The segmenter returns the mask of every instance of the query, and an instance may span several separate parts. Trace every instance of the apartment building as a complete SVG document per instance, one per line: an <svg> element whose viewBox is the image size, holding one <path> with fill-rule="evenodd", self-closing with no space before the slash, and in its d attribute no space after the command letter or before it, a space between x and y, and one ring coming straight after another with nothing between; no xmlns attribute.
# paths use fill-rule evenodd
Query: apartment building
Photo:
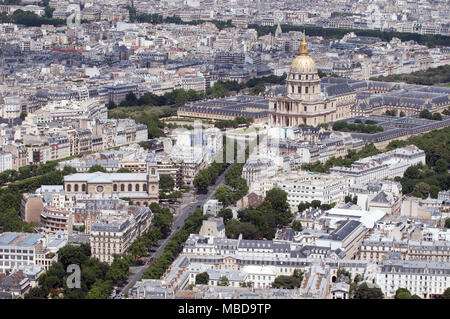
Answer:
<svg viewBox="0 0 450 319"><path fill-rule="evenodd" d="M394 297L398 288L405 288L409 290L411 294L415 294L422 298L433 298L441 295L450 285L450 263L446 262L434 262L406 260L389 260L381 262L378 266L376 278L376 284L380 286L386 297Z"/></svg>
<svg viewBox="0 0 450 319"><path fill-rule="evenodd" d="M57 261L57 256L54 252L65 244L64 240L60 239L53 242L38 234L6 232L1 234L0 235L0 272L4 273L14 268L23 265L34 265L41 266L47 270L51 263Z"/></svg>
<svg viewBox="0 0 450 319"><path fill-rule="evenodd" d="M7 152L0 152L0 173L4 171L13 169L13 157L11 153Z"/></svg>
<svg viewBox="0 0 450 319"><path fill-rule="evenodd" d="M362 242L357 255L357 259L362 260L370 260L381 261L389 259L393 256L397 256L402 260L415 260L422 261L445 262L450 262L450 245L446 242L439 242L435 241L433 242L406 240L399 241L387 240L386 239L377 241L375 240L367 239Z"/></svg>
<svg viewBox="0 0 450 319"><path fill-rule="evenodd" d="M273 177L254 181L251 185L250 191L265 196L266 192L273 188L279 188L287 192L287 200L292 211L298 211L298 205L302 202L310 202L314 200L318 200L324 204L328 204L341 202L348 193L349 181L341 175L337 174L330 174L314 173L302 171L294 171L286 174L278 174Z"/></svg>
<svg viewBox="0 0 450 319"><path fill-rule="evenodd" d="M378 181L387 178L393 178L397 176L403 177L404 172L410 167L420 163L425 164L425 152L412 145L397 149L359 160L353 163L351 167L340 167L338 166L330 168L330 172L338 173L344 176L353 178L354 184L366 184L372 181Z"/></svg>
<svg viewBox="0 0 450 319"><path fill-rule="evenodd" d="M112 263L114 259L114 255L121 255L127 252L132 242L139 236L149 228L152 217L152 213L150 209L146 207L128 206L125 210L113 211L103 211L97 221L91 226L90 235L90 243L92 256L96 257L102 262Z"/></svg>

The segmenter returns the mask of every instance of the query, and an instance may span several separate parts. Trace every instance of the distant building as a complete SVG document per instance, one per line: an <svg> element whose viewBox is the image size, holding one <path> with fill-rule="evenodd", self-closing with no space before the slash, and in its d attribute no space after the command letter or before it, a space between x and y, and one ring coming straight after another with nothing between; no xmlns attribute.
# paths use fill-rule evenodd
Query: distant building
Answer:
<svg viewBox="0 0 450 319"><path fill-rule="evenodd" d="M100 217L90 228L90 243L92 256L96 257L102 262L112 263L115 255L122 255L127 253L132 242L146 231L150 225L152 217L152 213L150 209L145 207L130 206L126 211L103 211Z"/></svg>
<svg viewBox="0 0 450 319"><path fill-rule="evenodd" d="M321 82L316 65L312 58L308 56L308 51L305 34L301 44L300 55L295 58L291 64L290 71L287 77L285 88L280 87L278 91L274 90L268 92L270 100L269 109L269 122L270 126L294 127L304 124L314 126L324 123L335 121L339 119L348 117L351 105L356 101L356 94L348 87L344 90L342 90L334 96L326 96L321 93Z"/></svg>
<svg viewBox="0 0 450 319"><path fill-rule="evenodd" d="M411 294L415 294L422 298L432 298L439 297L450 285L450 263L446 262L437 262L402 260L386 260L378 265L378 272L376 278L376 282L381 288L384 294L388 297L394 297L398 288L404 288L409 290Z"/></svg>
<svg viewBox="0 0 450 319"><path fill-rule="evenodd" d="M209 214L216 216L223 207L223 204L217 200L213 199L209 200L203 205L203 213L204 215Z"/></svg>

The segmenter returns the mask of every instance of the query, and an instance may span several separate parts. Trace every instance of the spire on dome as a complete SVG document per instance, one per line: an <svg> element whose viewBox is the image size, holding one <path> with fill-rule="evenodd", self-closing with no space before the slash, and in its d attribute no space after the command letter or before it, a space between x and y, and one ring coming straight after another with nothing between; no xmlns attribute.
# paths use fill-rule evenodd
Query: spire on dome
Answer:
<svg viewBox="0 0 450 319"><path fill-rule="evenodd" d="M300 46L300 55L308 56L306 55L308 55L308 51L306 39L306 33L304 29L303 35L303 39Z"/></svg>

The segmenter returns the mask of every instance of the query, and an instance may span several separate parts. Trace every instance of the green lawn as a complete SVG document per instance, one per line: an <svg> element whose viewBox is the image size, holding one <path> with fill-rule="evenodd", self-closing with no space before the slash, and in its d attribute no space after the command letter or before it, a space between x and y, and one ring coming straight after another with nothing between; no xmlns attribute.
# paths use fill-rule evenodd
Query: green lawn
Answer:
<svg viewBox="0 0 450 319"><path fill-rule="evenodd" d="M109 110L109 118L113 119L116 118L125 118L130 117L134 119L141 117L143 115L151 115L155 114L159 116L170 111L175 110L169 106L134 106L132 107L119 107Z"/></svg>

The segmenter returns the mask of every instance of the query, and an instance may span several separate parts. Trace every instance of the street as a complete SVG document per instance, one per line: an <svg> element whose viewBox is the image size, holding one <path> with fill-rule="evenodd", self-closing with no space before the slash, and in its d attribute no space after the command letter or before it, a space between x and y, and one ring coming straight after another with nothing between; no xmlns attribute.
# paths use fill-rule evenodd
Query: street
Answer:
<svg viewBox="0 0 450 319"><path fill-rule="evenodd" d="M229 165L221 175L216 180L214 184L208 187L208 192L205 194L195 194L195 202L189 202L183 203L175 209L174 218L170 234L166 239L160 240L159 246L155 251L144 258L145 264L141 266L134 266L130 267L130 275L127 283L122 289L118 289L116 298L119 298L127 292L135 283L141 279L144 273L150 265L147 264L147 260L151 258L154 260L160 256L164 251L165 246L166 246L173 234L183 226L185 221L190 214L192 214L197 207L203 207L204 203L213 197L218 187L224 183L225 175L231 165ZM185 196L189 198L194 196Z"/></svg>

